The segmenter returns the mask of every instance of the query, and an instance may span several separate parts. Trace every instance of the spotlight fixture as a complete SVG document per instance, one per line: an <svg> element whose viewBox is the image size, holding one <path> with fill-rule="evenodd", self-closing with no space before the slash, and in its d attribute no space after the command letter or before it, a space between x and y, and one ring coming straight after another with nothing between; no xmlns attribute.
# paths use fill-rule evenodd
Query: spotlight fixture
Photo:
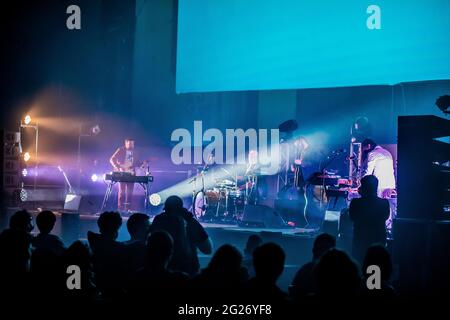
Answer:
<svg viewBox="0 0 450 320"><path fill-rule="evenodd" d="M25 162L28 162L31 158L31 156L29 152L25 152L23 155L23 158Z"/></svg>
<svg viewBox="0 0 450 320"><path fill-rule="evenodd" d="M24 121L25 125L29 125L31 122L31 116L27 114L24 118Z"/></svg>
<svg viewBox="0 0 450 320"><path fill-rule="evenodd" d="M160 195L156 193L154 193L149 196L150 204L153 206L157 206L161 204L161 200L162 200Z"/></svg>
<svg viewBox="0 0 450 320"><path fill-rule="evenodd" d="M20 199L23 203L24 202L28 200L28 193L26 189L22 188L20 191Z"/></svg>
<svg viewBox="0 0 450 320"><path fill-rule="evenodd" d="M28 171L25 167L22 171L22 175L23 177L27 177L28 175Z"/></svg>
<svg viewBox="0 0 450 320"><path fill-rule="evenodd" d="M91 179L92 182L97 182L98 180L98 175L96 174L92 174Z"/></svg>
<svg viewBox="0 0 450 320"><path fill-rule="evenodd" d="M93 135L98 135L101 131L100 126L97 124L91 128L91 131Z"/></svg>

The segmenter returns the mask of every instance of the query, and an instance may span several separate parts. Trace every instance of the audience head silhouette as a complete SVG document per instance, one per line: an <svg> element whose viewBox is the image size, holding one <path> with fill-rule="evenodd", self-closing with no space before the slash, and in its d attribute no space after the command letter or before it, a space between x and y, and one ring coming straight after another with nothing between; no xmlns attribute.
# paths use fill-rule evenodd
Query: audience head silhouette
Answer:
<svg viewBox="0 0 450 320"><path fill-rule="evenodd" d="M255 234L251 235L250 235L247 241L246 246L244 250L244 253L247 255L252 255L255 249L261 245L263 241L261 237L259 235Z"/></svg>
<svg viewBox="0 0 450 320"><path fill-rule="evenodd" d="M352 260L345 252L334 248L327 251L320 259L315 268L315 275L319 293L326 296L339 296L340 294L347 295L355 295L360 287L360 279L357 265Z"/></svg>
<svg viewBox="0 0 450 320"><path fill-rule="evenodd" d="M237 275L241 272L242 255L237 248L229 244L225 244L220 247L215 253L212 258L207 268L209 272L211 272L226 278Z"/></svg>
<svg viewBox="0 0 450 320"><path fill-rule="evenodd" d="M282 248L278 245L274 243L270 242L262 245L258 247L254 250L253 257L253 261L256 277L257 278L263 281L268 282L275 284L278 278L282 273L284 269L285 258L285 254Z"/></svg>
<svg viewBox="0 0 450 320"><path fill-rule="evenodd" d="M318 260L322 255L330 249L335 247L336 245L336 238L333 236L327 233L323 233L316 237L316 238L313 245L313 258L314 260Z"/></svg>
<svg viewBox="0 0 450 320"><path fill-rule="evenodd" d="M175 212L179 211L179 210L183 209L183 202L181 198L177 196L173 195L174 196L170 196L166 199L164 207L164 211L168 213Z"/></svg>
<svg viewBox="0 0 450 320"><path fill-rule="evenodd" d="M369 247L365 256L363 264L363 273L365 276L367 268L371 265L375 265L380 267L382 280L387 282L390 278L392 273L392 261L389 253L386 248L382 245L377 244Z"/></svg>
<svg viewBox="0 0 450 320"><path fill-rule="evenodd" d="M56 217L54 213L52 211L46 210L39 213L36 218L36 224L40 232L44 234L49 234L52 230L54 227L56 221Z"/></svg>
<svg viewBox="0 0 450 320"><path fill-rule="evenodd" d="M64 254L65 262L68 265L76 265L83 269L89 267L91 262L91 254L88 246L81 241L77 240L70 245L66 250Z"/></svg>
<svg viewBox="0 0 450 320"><path fill-rule="evenodd" d="M10 229L18 231L24 231L28 233L30 233L34 228L32 215L27 211L25 210L21 210L19 211L18 211L12 215L9 221L9 225Z"/></svg>
<svg viewBox="0 0 450 320"><path fill-rule="evenodd" d="M127 228L128 231L132 240L136 240L145 241L147 238L149 233L150 225L149 216L145 214L141 213L133 213L129 218L126 224Z"/></svg>
<svg viewBox="0 0 450 320"><path fill-rule="evenodd" d="M147 265L151 267L166 268L172 256L173 252L173 245L174 247L173 239L169 233L165 231L155 231L157 232L152 232L148 239L147 244Z"/></svg>
<svg viewBox="0 0 450 320"><path fill-rule="evenodd" d="M361 185L359 189L359 193L364 197L365 196L375 196L377 195L378 183L378 179L373 175L367 175L361 179Z"/></svg>
<svg viewBox="0 0 450 320"><path fill-rule="evenodd" d="M103 212L97 221L97 224L99 228L100 233L105 237L111 240L116 240L118 236L118 232L122 224L122 219L119 213L117 212Z"/></svg>

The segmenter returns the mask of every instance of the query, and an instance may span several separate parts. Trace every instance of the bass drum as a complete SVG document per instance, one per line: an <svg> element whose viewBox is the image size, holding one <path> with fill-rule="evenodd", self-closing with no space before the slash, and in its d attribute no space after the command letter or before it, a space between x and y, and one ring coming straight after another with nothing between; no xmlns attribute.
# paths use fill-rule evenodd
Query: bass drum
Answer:
<svg viewBox="0 0 450 320"><path fill-rule="evenodd" d="M208 203L206 195L201 191L196 194L194 198L193 205L194 213L196 218L199 219L203 218L205 216L207 207L207 203Z"/></svg>
<svg viewBox="0 0 450 320"><path fill-rule="evenodd" d="M194 212L197 219L204 219L207 214L210 210L207 209L216 208L219 203L220 199L220 193L216 190L207 190L204 192L200 191L195 195L194 202Z"/></svg>

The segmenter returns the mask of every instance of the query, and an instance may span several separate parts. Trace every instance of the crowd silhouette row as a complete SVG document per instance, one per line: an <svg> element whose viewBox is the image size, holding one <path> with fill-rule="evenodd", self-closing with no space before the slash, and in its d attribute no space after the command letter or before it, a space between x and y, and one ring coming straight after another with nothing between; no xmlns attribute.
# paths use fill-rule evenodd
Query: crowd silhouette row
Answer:
<svg viewBox="0 0 450 320"><path fill-rule="evenodd" d="M126 224L130 237L129 241L121 242L117 241L123 218L116 212L103 212L97 220L99 233L89 231L85 242L78 240L66 247L58 236L51 234L56 218L52 211L41 211L34 220L40 232L35 236L31 235L34 225L32 214L24 210L16 212L10 219L9 228L0 233L0 275L2 283L1 290L7 293L27 292L34 295L67 299L81 299L94 302L124 300L169 301L210 301L228 299L261 303L285 303L313 297L391 297L396 295L389 281L392 273L391 257L383 244L373 244L383 238L372 229L372 241L363 233L358 240L358 223L373 225L370 221L359 222L360 217L354 217L355 223L356 249L361 258L357 264L345 251L336 248L336 237L326 233L319 234L314 241L311 261L300 268L287 291L278 288L277 282L285 267L286 254L281 246L272 242L265 243L258 234L251 235L242 251L231 244L222 245L214 253L212 242L204 228L183 205L182 199L173 195L166 200L164 211L151 222L148 215L140 213L131 214ZM370 264L380 266L382 277L382 289L370 290L366 287L365 271ZM81 289L71 290L67 287L67 268L70 264L78 266L81 271ZM206 268L200 269L198 251L207 254L213 254ZM362 203L355 204L374 215L376 198L371 198L372 205L369 209ZM350 215L358 215L356 210Z"/></svg>

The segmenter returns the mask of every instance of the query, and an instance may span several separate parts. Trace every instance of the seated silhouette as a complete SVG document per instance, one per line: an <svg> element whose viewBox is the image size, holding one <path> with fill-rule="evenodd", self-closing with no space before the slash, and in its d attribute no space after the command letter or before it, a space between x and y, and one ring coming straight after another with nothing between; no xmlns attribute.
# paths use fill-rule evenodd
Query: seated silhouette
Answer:
<svg viewBox="0 0 450 320"><path fill-rule="evenodd" d="M60 256L65 252L65 247L61 239L56 235L50 233L53 229L56 221L56 215L51 211L46 210L39 213L36 218L36 224L40 232L33 240L32 243L34 251L43 252L47 252L56 256Z"/></svg>
<svg viewBox="0 0 450 320"><path fill-rule="evenodd" d="M243 259L242 264L247 270L249 278L251 278L255 276L255 274L253 266L253 253L255 249L261 245L263 241L261 237L256 234L252 234L254 235L250 235L247 241L246 245L244 249L244 255Z"/></svg>
<svg viewBox="0 0 450 320"><path fill-rule="evenodd" d="M97 222L99 228L100 234L88 231L87 237L93 256L93 268L95 276L95 283L103 297L107 299L111 299L119 297L123 294L126 281L126 264L125 245L117 241L118 233L122 223L122 219L119 213L115 212L103 212L100 216Z"/></svg>
<svg viewBox="0 0 450 320"><path fill-rule="evenodd" d="M188 275L184 273L170 270L168 265L174 251L174 243L170 234L164 231L155 231L149 236L146 247L146 254L144 267L136 272L134 278L129 287L129 294L132 300L149 300L150 297L152 301L175 301L177 296L183 297L183 292L187 285Z"/></svg>
<svg viewBox="0 0 450 320"><path fill-rule="evenodd" d="M224 244L215 253L206 268L202 270L200 274L195 277L192 282L196 294L198 294L202 301L207 300L217 302L224 302L224 298L228 297L237 299L239 294L242 292L243 285L248 279L248 274L246 269L242 267L242 255L237 248L228 244Z"/></svg>
<svg viewBox="0 0 450 320"><path fill-rule="evenodd" d="M200 223L193 217L192 213L183 207L183 203L181 198L177 196L171 196L167 198L164 207L164 212L155 217L151 226L151 231L166 231L172 236L174 243L174 252L168 266L172 270L184 272L192 276L198 273L200 266L197 253L198 248L203 254L211 254L212 250L212 243L207 233Z"/></svg>
<svg viewBox="0 0 450 320"><path fill-rule="evenodd" d="M313 255L312 261L308 262L299 269L294 278L292 284L290 288L290 294L292 298L296 299L301 297L313 295L317 293L316 285L314 279L314 268L317 263L322 255L330 249L336 247L336 241L335 237L327 233L323 233L316 237L314 242L312 251Z"/></svg>
<svg viewBox="0 0 450 320"><path fill-rule="evenodd" d="M349 207L349 212L350 218L353 222L353 237L352 256L361 264L366 251L374 243L386 243L386 234L385 221L389 218L390 208L388 200L377 197L378 180L374 175L369 175L361 178L361 184L359 191L361 198L357 198L352 200Z"/></svg>
<svg viewBox="0 0 450 320"><path fill-rule="evenodd" d="M319 296L323 298L339 299L349 297L353 297L358 296L361 290L361 282L358 267L354 261L343 251L333 248L324 253L319 260L314 268L315 281L317 285L317 291Z"/></svg>
<svg viewBox="0 0 450 320"><path fill-rule="evenodd" d="M9 227L0 233L0 288L4 289L13 287L18 290L28 285L28 281L27 272L29 271L30 249L32 238L30 233L34 228L32 215L25 210L21 210L13 214L9 221Z"/></svg>
<svg viewBox="0 0 450 320"><path fill-rule="evenodd" d="M75 302L93 302L97 297L97 290L94 283L94 278L91 253L88 246L84 243L78 240L70 245L65 251L62 258L64 278L63 285L63 297L66 301L74 303ZM66 284L67 276L68 276L66 272L68 267L74 265L80 267L81 279L81 289L73 290L68 290Z"/></svg>
<svg viewBox="0 0 450 320"><path fill-rule="evenodd" d="M128 231L130 235L130 240L124 242L127 258L127 263L128 269L130 274L134 272L143 267L144 267L146 251L146 244L150 229L150 223L149 216L145 214L141 213L133 213L129 218L126 225Z"/></svg>
<svg viewBox="0 0 450 320"><path fill-rule="evenodd" d="M58 295L62 280L62 256L65 250L64 244L59 237L50 233L53 229L57 218L53 212L47 210L39 213L36 218L36 224L40 232L37 236L32 239L32 250L30 268L32 275L35 289L41 292L44 290L53 295Z"/></svg>
<svg viewBox="0 0 450 320"><path fill-rule="evenodd" d="M254 251L253 256L253 261L255 273L255 277L248 281L246 290L247 300L262 303L284 303L288 295L277 286L277 281L284 269L285 257L284 250L277 244L270 242L257 247Z"/></svg>
<svg viewBox="0 0 450 320"><path fill-rule="evenodd" d="M393 267L391 257L389 253L386 248L382 245L373 245L369 247L366 253L362 266L363 282L366 283L368 276L370 276L367 272L368 267L372 265L379 266L381 273L381 289L377 289L369 290L367 286L364 286L365 290L364 294L371 298L375 297L386 298L390 298L395 296L395 290L389 282L392 274Z"/></svg>

